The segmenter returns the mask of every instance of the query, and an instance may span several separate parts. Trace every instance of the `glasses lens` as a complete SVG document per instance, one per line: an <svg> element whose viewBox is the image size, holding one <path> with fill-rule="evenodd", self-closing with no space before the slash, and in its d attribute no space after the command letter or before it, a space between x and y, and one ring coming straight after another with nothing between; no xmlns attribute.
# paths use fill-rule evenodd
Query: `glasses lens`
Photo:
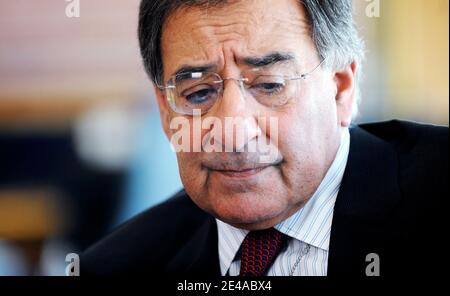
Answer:
<svg viewBox="0 0 450 296"><path fill-rule="evenodd" d="M248 90L253 97L260 103L266 106L273 107L280 106L286 103L289 98L293 95L292 83L288 83L291 81L285 79L285 77L280 75L259 75L253 79L248 87Z"/></svg>
<svg viewBox="0 0 450 296"><path fill-rule="evenodd" d="M186 114L193 114L193 109L200 109L202 114L211 109L219 97L222 85L222 81L218 74L206 72L192 72L190 73L186 73L180 74L172 78L169 84L173 85L173 89L174 94L173 98L176 111Z"/></svg>

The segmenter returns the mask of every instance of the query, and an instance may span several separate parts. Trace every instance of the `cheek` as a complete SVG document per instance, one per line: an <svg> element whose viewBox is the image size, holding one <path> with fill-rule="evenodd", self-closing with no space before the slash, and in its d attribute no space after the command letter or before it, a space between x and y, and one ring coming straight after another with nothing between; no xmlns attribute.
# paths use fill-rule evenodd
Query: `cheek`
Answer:
<svg viewBox="0 0 450 296"><path fill-rule="evenodd" d="M201 164L200 153L182 152L177 153L177 157L180 175L184 186L190 188L194 188L195 191L199 191L204 184L206 180L206 170L203 170Z"/></svg>
<svg viewBox="0 0 450 296"><path fill-rule="evenodd" d="M312 195L318 186L327 168L327 145L323 136L316 132L317 128L307 120L292 124L293 120L280 121L279 150L283 157L283 163L280 168L286 188L295 199L297 201L305 201Z"/></svg>
<svg viewBox="0 0 450 296"><path fill-rule="evenodd" d="M191 198L194 203L201 208L206 209L211 209L213 201L209 195L208 190L208 171L202 168L202 153L198 153L190 152L189 153L181 152L182 153L177 153L177 157L180 175L184 188L186 192Z"/></svg>
<svg viewBox="0 0 450 296"><path fill-rule="evenodd" d="M320 80L318 79L312 83L309 88L307 88L308 93L307 97L308 107L312 110L311 114L316 120L320 120L320 125L324 128L329 128L330 125L337 125L337 110L335 92L335 85L331 78L326 75L322 75Z"/></svg>
<svg viewBox="0 0 450 296"><path fill-rule="evenodd" d="M300 96L294 99L288 108L284 109L279 115L278 126L279 124L278 143L279 149L286 163L285 167L287 175L292 177L301 176L304 178L318 174L320 175L328 160L329 150L333 148L332 141L338 130L336 110L336 106L333 99L330 95L330 89L322 89L316 85L312 85L308 88L304 88Z"/></svg>
<svg viewBox="0 0 450 296"><path fill-rule="evenodd" d="M325 78L320 79L303 81L302 88L298 96L294 98L293 103L287 111L287 118L284 129L295 144L301 149L307 151L310 147L318 148L322 148L328 137L336 131L338 126L336 102L333 93L333 85Z"/></svg>

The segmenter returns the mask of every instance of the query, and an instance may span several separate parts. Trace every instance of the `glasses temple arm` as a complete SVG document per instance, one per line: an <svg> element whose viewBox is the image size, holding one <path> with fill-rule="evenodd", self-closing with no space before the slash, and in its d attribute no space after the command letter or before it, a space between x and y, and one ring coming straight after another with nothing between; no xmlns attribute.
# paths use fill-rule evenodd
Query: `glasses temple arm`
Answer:
<svg viewBox="0 0 450 296"><path fill-rule="evenodd" d="M317 66L310 71L306 73L299 76L300 77L296 77L293 79L303 79L315 72L317 69L323 65L326 59L325 57Z"/></svg>

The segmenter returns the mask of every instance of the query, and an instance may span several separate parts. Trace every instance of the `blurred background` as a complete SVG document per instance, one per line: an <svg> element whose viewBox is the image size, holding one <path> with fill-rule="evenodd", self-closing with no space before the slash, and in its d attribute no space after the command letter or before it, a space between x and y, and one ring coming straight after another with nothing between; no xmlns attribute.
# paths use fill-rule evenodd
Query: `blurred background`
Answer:
<svg viewBox="0 0 450 296"><path fill-rule="evenodd" d="M80 0L80 17L67 18L66 8L70 3L63 0L0 0L0 275L65 275L66 253L79 252L119 224L147 208L162 201L182 188L178 175L176 159L162 131L152 89L141 64L136 31L139 0ZM356 22L368 49L363 69L362 98L356 123L397 118L448 126L449 82L449 63L448 0L354 0Z"/></svg>

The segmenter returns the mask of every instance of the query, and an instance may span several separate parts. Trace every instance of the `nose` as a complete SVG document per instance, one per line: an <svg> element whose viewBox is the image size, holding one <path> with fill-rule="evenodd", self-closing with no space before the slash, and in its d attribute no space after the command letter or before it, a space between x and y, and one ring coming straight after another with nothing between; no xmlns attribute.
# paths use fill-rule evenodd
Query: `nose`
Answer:
<svg viewBox="0 0 450 296"><path fill-rule="evenodd" d="M220 121L222 125L222 134L221 143L223 150L221 151L230 152L236 152L243 151L250 142L256 140L261 133L261 131L257 123L255 109L251 110L248 105L248 101L246 98L245 90L243 84L244 80L240 79L224 79L224 85L221 99L214 113L210 115L217 117Z"/></svg>

